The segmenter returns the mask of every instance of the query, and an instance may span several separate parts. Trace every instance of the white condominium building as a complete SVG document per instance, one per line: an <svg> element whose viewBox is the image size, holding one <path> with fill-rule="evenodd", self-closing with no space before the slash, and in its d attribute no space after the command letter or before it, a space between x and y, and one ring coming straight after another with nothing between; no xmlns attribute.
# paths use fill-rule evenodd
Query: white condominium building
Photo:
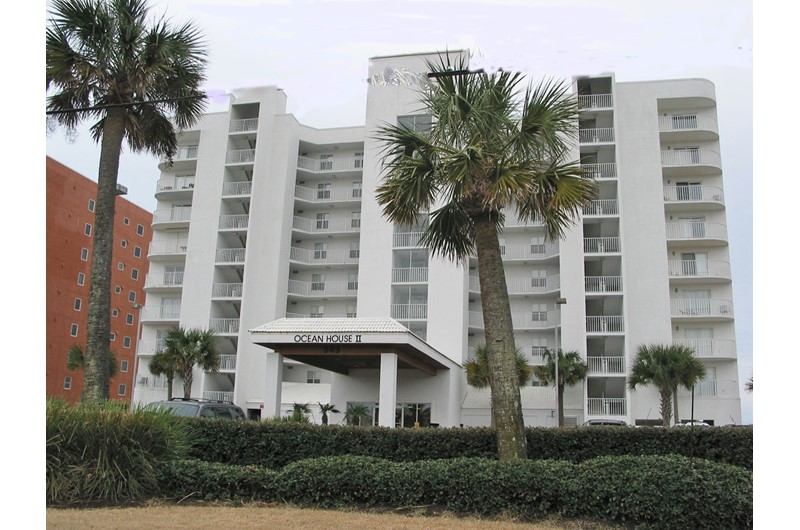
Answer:
<svg viewBox="0 0 800 530"><path fill-rule="evenodd" d="M394 226L385 220L373 194L382 177L376 127L389 122L423 129L431 123L417 105L416 87L426 73L425 59L436 54L375 57L370 62L365 126L319 129L305 126L285 111L287 96L275 86L235 91L226 111L206 114L194 128L181 132L179 152L171 166L161 162L154 216L134 401L144 403L166 398L164 378L149 374L148 363L172 325L215 330L222 361L218 373L196 371L192 397L235 401L253 418L286 415L295 403L309 404L314 421L320 422L319 404L334 404L340 413L329 413L330 423L342 423L348 406L361 405L362 422L391 426L489 426L489 390L469 387L462 366L484 339L476 259L460 266L432 256L418 241L422 226ZM564 412L568 424L606 417L643 425L660 419L658 391L650 386L628 390L627 373L639 344L689 344L707 368L707 377L692 390L678 390L679 414L723 425L741 422L732 286L714 85L703 78L621 83L609 74L572 79L572 87L580 106L579 141L574 154L599 185L599 194L561 241L550 241L541 224L525 224L509 214L500 237L517 343L532 365L543 364L542 350L557 346L579 352L588 364L588 378L565 391ZM554 426L557 418L555 390L534 380L520 390L526 426Z"/></svg>

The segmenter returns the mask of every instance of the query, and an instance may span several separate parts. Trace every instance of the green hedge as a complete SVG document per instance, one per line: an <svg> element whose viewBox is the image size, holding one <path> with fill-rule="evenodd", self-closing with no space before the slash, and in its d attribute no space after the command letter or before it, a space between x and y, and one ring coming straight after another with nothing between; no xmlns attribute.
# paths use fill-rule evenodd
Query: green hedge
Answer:
<svg viewBox="0 0 800 530"><path fill-rule="evenodd" d="M431 505L441 506L456 514L489 516L507 514L533 519L557 515L662 529L752 528L752 472L736 466L673 455L669 456L603 457L576 463L548 460L501 462L483 458L396 462L373 457L355 456L323 457L295 462L276 472L252 466L227 466L194 460L177 462L162 469L162 487L165 493L177 498L234 499L290 502L301 505L324 507L396 508Z"/></svg>
<svg viewBox="0 0 800 530"><path fill-rule="evenodd" d="M286 423L246 422L225 422L197 419L188 420L190 457L208 461L237 465L257 465L278 469L293 462L313 457L347 455L372 456L397 461L445 459L463 457L497 458L495 431L489 428L439 429L392 429L372 427L323 426ZM591 427L587 428L527 428L529 460L557 459L578 462L602 456L643 455L661 455L674 454L705 459L752 469L752 428L730 427L669 429L656 428Z"/></svg>

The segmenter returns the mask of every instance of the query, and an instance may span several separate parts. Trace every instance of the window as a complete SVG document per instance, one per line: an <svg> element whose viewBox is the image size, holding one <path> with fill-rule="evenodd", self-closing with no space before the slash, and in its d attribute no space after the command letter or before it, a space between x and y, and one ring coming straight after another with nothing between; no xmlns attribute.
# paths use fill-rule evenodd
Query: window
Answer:
<svg viewBox="0 0 800 530"><path fill-rule="evenodd" d="M316 370L308 370L307 373L307 384L321 384L321 372Z"/></svg>
<svg viewBox="0 0 800 530"><path fill-rule="evenodd" d="M142 250L140 247L136 246L134 248L134 256L138 258L142 256L141 255Z"/></svg>
<svg viewBox="0 0 800 530"><path fill-rule="evenodd" d="M362 152L356 152L355 154L354 167L357 168L363 168L363 157L364 153Z"/></svg>
<svg viewBox="0 0 800 530"><path fill-rule="evenodd" d="M129 361L125 360L122 360L120 363L120 372L128 372L129 366Z"/></svg>
<svg viewBox="0 0 800 530"><path fill-rule="evenodd" d="M360 251L359 242L351 242L349 252L349 257L352 259L358 259L360 255Z"/></svg>
<svg viewBox="0 0 800 530"><path fill-rule="evenodd" d="M77 323L73 323L72 325L71 323L70 336L75 337L79 334L78 333L79 326Z"/></svg>
<svg viewBox="0 0 800 530"><path fill-rule="evenodd" d="M351 219L351 228L360 228L361 225L360 220L360 211L356 211L358 212L352 212Z"/></svg>
<svg viewBox="0 0 800 530"><path fill-rule="evenodd" d="M79 258L83 261L87 261L88 259L88 252L89 252L87 248L82 248L81 251L81 258Z"/></svg>
<svg viewBox="0 0 800 530"><path fill-rule="evenodd" d="M348 306L347 308L347 312L346 314L347 318L356 318L357 314L357 310L356 306Z"/></svg>
<svg viewBox="0 0 800 530"><path fill-rule="evenodd" d="M544 353L547 348L547 339L539 337L532 338L531 353L531 357L533 362L539 363L544 362Z"/></svg>
<svg viewBox="0 0 800 530"><path fill-rule="evenodd" d="M118 395L121 396L125 396L126 390L126 385L124 384L119 384L118 389Z"/></svg>
<svg viewBox="0 0 800 530"><path fill-rule="evenodd" d="M88 204L88 211L93 212L95 211L95 202L93 199L89 199Z"/></svg>
<svg viewBox="0 0 800 530"><path fill-rule="evenodd" d="M310 318L323 318L324 314L324 306L320 305L321 306L311 306L311 309Z"/></svg>
<svg viewBox="0 0 800 530"><path fill-rule="evenodd" d="M314 259L327 259L327 243L314 243Z"/></svg>
<svg viewBox="0 0 800 530"><path fill-rule="evenodd" d="M112 342L116 340L116 333L112 331L110 334L110 341L112 341Z"/></svg>
<svg viewBox="0 0 800 530"><path fill-rule="evenodd" d="M84 286L85 284L85 274L83 273L78 273L77 282L78 285L80 286Z"/></svg>
<svg viewBox="0 0 800 530"><path fill-rule="evenodd" d="M320 157L320 170L333 170L333 154L322 154Z"/></svg>
<svg viewBox="0 0 800 530"><path fill-rule="evenodd" d="M506 250L506 241L503 237L499 239L499 244L501 256L505 256Z"/></svg>
<svg viewBox="0 0 800 530"><path fill-rule="evenodd" d="M321 200L324 199L331 199L331 183L319 183L317 187L317 199Z"/></svg>
<svg viewBox="0 0 800 530"><path fill-rule="evenodd" d="M137 235L142 236L143 236L144 232L144 228L143 225L139 224L138 223L136 230Z"/></svg>
<svg viewBox="0 0 800 530"><path fill-rule="evenodd" d="M682 115L680 116L672 116L672 125L673 129L697 129L697 115Z"/></svg>
<svg viewBox="0 0 800 530"><path fill-rule="evenodd" d="M685 165L688 164L699 164L700 160L699 147L676 147L674 150L676 163Z"/></svg>
<svg viewBox="0 0 800 530"><path fill-rule="evenodd" d="M117 266L118 270L123 271L125 266L123 262L118 262Z"/></svg>
<svg viewBox="0 0 800 530"><path fill-rule="evenodd" d="M358 181L359 182L354 182L352 188L352 197L355 198L361 198L362 196L362 182Z"/></svg>
<svg viewBox="0 0 800 530"><path fill-rule="evenodd" d="M398 403L395 410L395 427L402 427L411 428L418 427L430 427L431 404L427 403Z"/></svg>
<svg viewBox="0 0 800 530"><path fill-rule="evenodd" d="M328 230L329 226L329 213L325 212L316 214L316 230Z"/></svg>
<svg viewBox="0 0 800 530"><path fill-rule="evenodd" d="M87 236L91 236L92 230L92 225L86 222L84 230L84 234Z"/></svg>
<svg viewBox="0 0 800 530"><path fill-rule="evenodd" d="M129 291L128 300L128 301L133 303L134 302L136 301L136 292L134 291Z"/></svg>
<svg viewBox="0 0 800 530"><path fill-rule="evenodd" d="M126 240L125 241L124 239L120 241L120 244L122 248L126 248L128 244Z"/></svg>
<svg viewBox="0 0 800 530"><path fill-rule="evenodd" d="M695 201L703 199L702 188L702 181L684 181L682 182L676 182L676 199L679 201Z"/></svg>
<svg viewBox="0 0 800 530"><path fill-rule="evenodd" d="M347 289L350 290L357 290L358 288L358 273L349 273L348 276L348 280Z"/></svg>
<svg viewBox="0 0 800 530"><path fill-rule="evenodd" d="M432 127L432 117L429 115L409 115L407 116L398 116L398 125L411 131L416 132L428 132Z"/></svg>
<svg viewBox="0 0 800 530"><path fill-rule="evenodd" d="M547 322L547 315L546 304L532 304L532 315L531 320L534 322Z"/></svg>
<svg viewBox="0 0 800 530"><path fill-rule="evenodd" d="M112 309L112 316L113 318L117 318L119 313L119 310L117 309Z"/></svg>
<svg viewBox="0 0 800 530"><path fill-rule="evenodd" d="M133 325L134 321L134 315L131 313L127 313L126 318L126 324L131 325Z"/></svg>
<svg viewBox="0 0 800 530"><path fill-rule="evenodd" d="M121 292L121 286L117 285L114 289L115 294L120 294Z"/></svg>
<svg viewBox="0 0 800 530"><path fill-rule="evenodd" d="M123 220L124 225L126 225L126 226L130 224L130 219L126 217Z"/></svg>
<svg viewBox="0 0 800 530"><path fill-rule="evenodd" d="M131 346L131 337L126 336L126 337L123 338L123 347L127 349L129 349Z"/></svg>
<svg viewBox="0 0 800 530"><path fill-rule="evenodd" d="M81 309L82 302L81 298L75 298L74 303L74 310L76 311L80 311Z"/></svg>
<svg viewBox="0 0 800 530"><path fill-rule="evenodd" d="M531 254L545 254L545 244L543 236L535 236L531 238Z"/></svg>
<svg viewBox="0 0 800 530"><path fill-rule="evenodd" d="M71 376L65 376L63 386L64 390L71 390L71 385L72 381Z"/></svg>
<svg viewBox="0 0 800 530"><path fill-rule="evenodd" d="M134 280L138 280L139 272L137 269L133 268L131 270L131 278Z"/></svg>
<svg viewBox="0 0 800 530"><path fill-rule="evenodd" d="M536 269L532 271L531 286L535 289L544 289L546 286L546 270L540 269Z"/></svg>
<svg viewBox="0 0 800 530"><path fill-rule="evenodd" d="M325 274L312 274L312 278L311 291L325 291Z"/></svg>

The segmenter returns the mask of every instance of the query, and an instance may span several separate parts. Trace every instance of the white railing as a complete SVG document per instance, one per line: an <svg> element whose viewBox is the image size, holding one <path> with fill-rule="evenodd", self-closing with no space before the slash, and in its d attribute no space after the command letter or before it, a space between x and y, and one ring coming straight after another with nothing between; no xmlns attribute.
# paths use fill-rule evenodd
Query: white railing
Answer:
<svg viewBox="0 0 800 530"><path fill-rule="evenodd" d="M159 179L157 183L157 192L179 190L190 190L194 188L195 178L194 176L181 176L179 177L176 176L172 177L167 177Z"/></svg>
<svg viewBox="0 0 800 530"><path fill-rule="evenodd" d="M671 277L681 277L685 278L696 277L708 278L709 277L715 277L731 279L731 270L729 262L721 260L700 260L669 260L668 265L669 273Z"/></svg>
<svg viewBox="0 0 800 530"><path fill-rule="evenodd" d="M153 214L153 224L159 223L182 222L189 222L191 215L191 207L187 206L185 207L179 207L167 209L156 210Z"/></svg>
<svg viewBox="0 0 800 530"><path fill-rule="evenodd" d="M624 331L624 320L622 316L586 316L586 329L587 333L618 333Z"/></svg>
<svg viewBox="0 0 800 530"><path fill-rule="evenodd" d="M508 294L512 295L521 294L532 294L550 292L560 288L560 275L555 274L544 277L512 278L507 278L506 281ZM473 286L473 277L477 293L480 291L478 277L472 276L470 279L470 286Z"/></svg>
<svg viewBox="0 0 800 530"><path fill-rule="evenodd" d="M391 304L390 309L391 317L397 319L427 319L427 304Z"/></svg>
<svg viewBox="0 0 800 530"><path fill-rule="evenodd" d="M216 252L215 259L216 263L243 263L245 260L245 248L231 248L229 249L217 249Z"/></svg>
<svg viewBox="0 0 800 530"><path fill-rule="evenodd" d="M178 320L180 316L180 305L170 305L168 306L155 306L142 308L142 320Z"/></svg>
<svg viewBox="0 0 800 530"><path fill-rule="evenodd" d="M214 401L220 401L233 402L234 396L234 392L230 391L203 391L203 399Z"/></svg>
<svg viewBox="0 0 800 530"><path fill-rule="evenodd" d="M732 358L736 356L735 340L730 339L697 338L695 339L674 339L672 344L688 347L694 349L694 355L699 358Z"/></svg>
<svg viewBox="0 0 800 530"><path fill-rule="evenodd" d="M727 240L727 234L726 225L719 223L714 223L696 220L698 221L688 221L666 222L666 233L667 239L712 239Z"/></svg>
<svg viewBox="0 0 800 530"><path fill-rule="evenodd" d="M190 146L179 146L175 155L172 160L183 160L196 159L198 154L198 145L192 145Z"/></svg>
<svg viewBox="0 0 800 530"><path fill-rule="evenodd" d="M580 109L595 108L609 108L613 107L613 98L612 94L594 94L590 95L578 95L578 102Z"/></svg>
<svg viewBox="0 0 800 530"><path fill-rule="evenodd" d="M358 232L360 229L360 219L354 219L350 218L342 219L311 219L295 216L293 218L293 229L309 233L324 233L347 232Z"/></svg>
<svg viewBox="0 0 800 530"><path fill-rule="evenodd" d="M579 139L580 143L591 143L614 142L614 128L588 128L588 129L579 129Z"/></svg>
<svg viewBox="0 0 800 530"><path fill-rule="evenodd" d="M292 313L286 312L286 318L355 318L357 314L353 313L344 313L320 314L298 313Z"/></svg>
<svg viewBox="0 0 800 530"><path fill-rule="evenodd" d="M219 371L235 371L236 367L236 354L221 354L220 356L220 360Z"/></svg>
<svg viewBox="0 0 800 530"><path fill-rule="evenodd" d="M341 281L333 282L329 281L317 282L310 282L293 280L289 280L288 285L288 293L296 295L317 297L324 296L356 296L358 289L358 281Z"/></svg>
<svg viewBox="0 0 800 530"><path fill-rule="evenodd" d="M187 252L188 244L187 240L167 240L163 241L152 241L149 247L148 254L149 256L156 255L184 254Z"/></svg>
<svg viewBox="0 0 800 530"><path fill-rule="evenodd" d="M258 124L258 118L251 118L245 119L231 120L229 128L229 133L246 132L253 131L257 130Z"/></svg>
<svg viewBox="0 0 800 530"><path fill-rule="evenodd" d="M141 339L138 341L137 352L139 354L150 355L158 352L162 350L164 346L164 339Z"/></svg>
<svg viewBox="0 0 800 530"><path fill-rule="evenodd" d="M290 261L306 264L320 264L324 265L345 264L357 264L359 261L359 250L355 249L315 250L292 247L290 251Z"/></svg>
<svg viewBox="0 0 800 530"><path fill-rule="evenodd" d="M625 358L622 356L614 356L592 357L587 357L588 370L591 373L625 374L626 368Z"/></svg>
<svg viewBox="0 0 800 530"><path fill-rule="evenodd" d="M420 246L419 240L422 235L422 232L408 232L404 233L397 233L393 234L393 248L416 247Z"/></svg>
<svg viewBox="0 0 800 530"><path fill-rule="evenodd" d="M605 253L620 253L620 237L589 237L584 239L584 253L596 253L600 254Z"/></svg>
<svg viewBox="0 0 800 530"><path fill-rule="evenodd" d="M241 181L239 182L223 182L222 196L242 196L251 195L252 183L248 181Z"/></svg>
<svg viewBox="0 0 800 530"><path fill-rule="evenodd" d="M363 170L363 158L357 157L339 157L320 159L315 159L299 156L297 162L297 168L314 172L340 171L353 170Z"/></svg>
<svg viewBox="0 0 800 530"><path fill-rule="evenodd" d="M512 324L515 329L538 329L555 328L556 316L554 311L537 311L535 312L516 312L512 313ZM480 329L484 329L483 312L470 311L469 314L469 326Z"/></svg>
<svg viewBox="0 0 800 530"><path fill-rule="evenodd" d="M299 186L295 186L295 198L301 200L313 202L325 203L343 201L360 201L362 197L362 189L342 186L336 187L332 187L328 189L316 189Z"/></svg>
<svg viewBox="0 0 800 530"><path fill-rule="evenodd" d="M712 116L688 113L681 115L677 115L659 116L659 128L660 132L688 131L703 130L707 130L717 132L718 128L716 119Z"/></svg>
<svg viewBox="0 0 800 530"><path fill-rule="evenodd" d="M250 163L254 162L255 154L255 149L244 149L242 150L234 150L226 152L226 164L235 164Z"/></svg>
<svg viewBox="0 0 800 530"><path fill-rule="evenodd" d="M211 318L209 321L209 329L210 329L219 334L235 334L239 332L239 318Z"/></svg>
<svg viewBox="0 0 800 530"><path fill-rule="evenodd" d="M724 197L722 189L714 186L694 185L681 185L677 186L664 186L664 200L667 202L715 202L720 204L724 204Z"/></svg>
<svg viewBox="0 0 800 530"><path fill-rule="evenodd" d="M392 268L392 283L422 283L428 281L428 267L411 267L409 268Z"/></svg>
<svg viewBox="0 0 800 530"><path fill-rule="evenodd" d="M183 285L183 281L184 273L181 271L173 271L175 272L147 273L145 281L145 288L172 287L179 287Z"/></svg>
<svg viewBox="0 0 800 530"><path fill-rule="evenodd" d="M627 407L626 398L588 398L588 404L587 413L590 415L623 416L627 414Z"/></svg>
<svg viewBox="0 0 800 530"><path fill-rule="evenodd" d="M218 226L219 229L241 229L248 228L249 222L249 214L237 214L235 215L220 215Z"/></svg>
<svg viewBox="0 0 800 530"><path fill-rule="evenodd" d="M691 298L687 299L671 299L671 316L676 317L733 317L733 305L731 300L720 299Z"/></svg>
<svg viewBox="0 0 800 530"><path fill-rule="evenodd" d="M583 208L583 215L588 216L618 215L618 201L615 199L602 199L590 201L592 202Z"/></svg>
<svg viewBox="0 0 800 530"><path fill-rule="evenodd" d="M732 398L739 397L742 386L733 380L710 379L697 382L694 388L694 394L695 398L712 397ZM678 393L680 398L690 398L692 394L691 390L679 386ZM685 411L682 415L686 415Z"/></svg>
<svg viewBox="0 0 800 530"><path fill-rule="evenodd" d="M661 152L661 156L662 166L680 166L703 165L709 165L719 167L721 166L721 159L719 153L708 150L698 149L696 150L670 150Z"/></svg>
<svg viewBox="0 0 800 530"><path fill-rule="evenodd" d="M583 171L583 175L585 178L600 179L617 179L616 163L612 162L610 163L590 163L580 164Z"/></svg>
<svg viewBox="0 0 800 530"><path fill-rule="evenodd" d="M502 259L507 260L532 259L543 259L557 256L559 252L559 245L556 243L539 243L535 244L528 244L502 245L500 247Z"/></svg>
<svg viewBox="0 0 800 530"><path fill-rule="evenodd" d="M212 287L212 297L217 298L242 298L243 283L214 283Z"/></svg>
<svg viewBox="0 0 800 530"><path fill-rule="evenodd" d="M622 280L621 276L591 276L589 277L585 277L585 290L587 293L610 292L618 292L622 291Z"/></svg>

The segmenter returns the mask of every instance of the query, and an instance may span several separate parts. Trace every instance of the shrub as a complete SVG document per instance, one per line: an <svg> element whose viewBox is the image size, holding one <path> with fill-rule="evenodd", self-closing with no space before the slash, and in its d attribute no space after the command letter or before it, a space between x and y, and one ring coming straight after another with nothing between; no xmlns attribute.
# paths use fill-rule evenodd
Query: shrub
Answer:
<svg viewBox="0 0 800 530"><path fill-rule="evenodd" d="M140 498L158 490L157 470L163 463L182 456L185 452L184 434L179 423L174 421L169 415L137 412L130 413L117 405L104 406L81 404L72 407L63 400L51 399L46 404L46 503L52 504L84 503L94 501L115 501Z"/></svg>
<svg viewBox="0 0 800 530"><path fill-rule="evenodd" d="M276 480L277 472L257 466L232 466L195 460L176 460L166 464L157 470L161 492L174 499L184 499L189 497L205 500L253 500L272 501L278 499Z"/></svg>

